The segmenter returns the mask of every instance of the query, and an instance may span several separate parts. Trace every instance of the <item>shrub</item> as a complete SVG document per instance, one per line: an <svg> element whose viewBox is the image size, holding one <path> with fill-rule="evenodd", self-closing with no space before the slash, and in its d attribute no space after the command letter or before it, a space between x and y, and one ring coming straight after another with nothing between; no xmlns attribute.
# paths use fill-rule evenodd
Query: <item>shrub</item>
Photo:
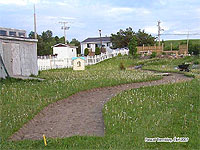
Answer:
<svg viewBox="0 0 200 150"><path fill-rule="evenodd" d="M84 56L87 56L89 53L89 49L87 48L85 48L84 52Z"/></svg>
<svg viewBox="0 0 200 150"><path fill-rule="evenodd" d="M123 63L121 61L119 68L120 66L120 70L125 70L125 67Z"/></svg>
<svg viewBox="0 0 200 150"><path fill-rule="evenodd" d="M198 65L199 64L199 60L198 62L197 60L193 62L193 64Z"/></svg>
<svg viewBox="0 0 200 150"><path fill-rule="evenodd" d="M119 52L118 57L121 57L123 55L120 53Z"/></svg>
<svg viewBox="0 0 200 150"><path fill-rule="evenodd" d="M164 52L162 52L162 55L166 55L166 53Z"/></svg>
<svg viewBox="0 0 200 150"><path fill-rule="evenodd" d="M156 52L152 52L151 57L151 58L155 58L157 54Z"/></svg>
<svg viewBox="0 0 200 150"><path fill-rule="evenodd" d="M97 47L95 49L95 55L100 55L101 53L100 49L101 48Z"/></svg>

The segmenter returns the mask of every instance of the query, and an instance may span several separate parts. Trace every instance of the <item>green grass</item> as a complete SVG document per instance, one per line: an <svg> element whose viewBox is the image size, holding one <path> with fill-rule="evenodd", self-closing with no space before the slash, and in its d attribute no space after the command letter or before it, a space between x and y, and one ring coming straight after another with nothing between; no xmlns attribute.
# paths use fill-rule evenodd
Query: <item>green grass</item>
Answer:
<svg viewBox="0 0 200 150"><path fill-rule="evenodd" d="M45 78L46 80L41 82L37 81L29 80L25 80L27 81L12 79L2 80L0 83L0 87L1 91L0 96L0 102L2 107L1 112L1 117L0 121L1 125L1 132L0 130L1 141L4 142L25 123L31 119L40 111L49 104L54 102L65 98L71 95L80 91L86 90L99 87L112 86L120 84L153 80L160 79L160 77L156 76L151 73L147 73L143 71L120 71L119 66L121 61L126 67L130 65L134 60L121 57L117 57L92 66L88 66L85 71L74 71L71 69L59 69L46 71L42 71L39 76L41 78Z"/></svg>
<svg viewBox="0 0 200 150"><path fill-rule="evenodd" d="M163 72L170 72L183 73L188 76L197 77L195 78L200 78L200 68L192 69L192 67L191 67L196 61L200 62L200 57L183 57L185 58L175 59L161 59L157 58L148 60L145 61L147 62L142 61L138 61L138 64L144 64L143 69L147 70L151 70ZM189 72L182 72L177 69L178 65L182 64L183 63L191 63L190 67L191 71Z"/></svg>
<svg viewBox="0 0 200 150"><path fill-rule="evenodd" d="M172 60L158 59L156 58L148 60L129 59L128 57L117 57L92 66L88 66L85 71L72 71L72 69L59 69L47 71L42 71L38 77L47 79L42 82L30 80L25 81L12 79L8 80L4 80L0 82L0 87L1 91L0 96L1 110L1 117L0 121L1 125L1 149L90 149L176 149L197 149L200 141L198 127L200 123L197 115L199 114L200 80L196 79L189 82L158 86L141 88L123 92L115 97L105 105L103 111L106 128L106 132L105 137L97 137L77 136L60 139L47 139L48 145L46 148L42 140L38 140L34 141L28 140L13 142L8 141L8 137L12 135L16 131L25 123L34 117L42 109L49 104L67 97L79 91L97 87L112 86L127 83L153 80L161 78L151 74L136 70L119 71L119 65L121 61L125 67L141 64L145 64L144 68L162 71L165 71L160 66L165 65L172 71L174 65L178 64L184 61L191 62L199 60L190 56L182 59ZM173 137L175 136L179 137L186 136L190 138L189 143L144 143L144 137Z"/></svg>
<svg viewBox="0 0 200 150"><path fill-rule="evenodd" d="M182 39L184 40L168 40L164 41L164 50L171 50L171 42L172 44L173 49L172 47L173 50L178 50L179 49L179 45L182 44L187 44L187 39ZM200 43L200 39L190 39L189 42L191 44L199 44Z"/></svg>
<svg viewBox="0 0 200 150"><path fill-rule="evenodd" d="M200 113L199 105L200 89L200 80L196 79L189 82L149 87L145 87L122 92L108 102L104 107L103 112L106 129L105 130L105 137L97 137L77 136L60 139L47 139L48 145L45 147L42 140L33 141L29 140L14 142L8 142L1 148L6 149L57 149L198 149L200 145L200 134L198 129L200 122L198 118ZM189 143L145 143L144 141L145 137L167 137L172 138L175 137L189 137Z"/></svg>

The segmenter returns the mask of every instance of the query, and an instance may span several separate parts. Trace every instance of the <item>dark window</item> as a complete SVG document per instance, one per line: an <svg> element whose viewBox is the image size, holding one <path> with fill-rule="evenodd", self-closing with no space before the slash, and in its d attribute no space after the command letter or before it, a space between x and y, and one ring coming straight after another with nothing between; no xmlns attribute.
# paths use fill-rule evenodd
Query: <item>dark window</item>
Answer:
<svg viewBox="0 0 200 150"><path fill-rule="evenodd" d="M107 47L109 47L109 43L107 43Z"/></svg>
<svg viewBox="0 0 200 150"><path fill-rule="evenodd" d="M90 48L90 44L87 44L87 48Z"/></svg>
<svg viewBox="0 0 200 150"><path fill-rule="evenodd" d="M19 32L18 35L19 33L19 37L25 37L25 33Z"/></svg>
<svg viewBox="0 0 200 150"><path fill-rule="evenodd" d="M9 32L9 36L16 36L16 32L10 31Z"/></svg>
<svg viewBox="0 0 200 150"><path fill-rule="evenodd" d="M73 53L73 48L72 51Z"/></svg>
<svg viewBox="0 0 200 150"><path fill-rule="evenodd" d="M3 30L0 30L0 35L6 36L7 35L7 31Z"/></svg>

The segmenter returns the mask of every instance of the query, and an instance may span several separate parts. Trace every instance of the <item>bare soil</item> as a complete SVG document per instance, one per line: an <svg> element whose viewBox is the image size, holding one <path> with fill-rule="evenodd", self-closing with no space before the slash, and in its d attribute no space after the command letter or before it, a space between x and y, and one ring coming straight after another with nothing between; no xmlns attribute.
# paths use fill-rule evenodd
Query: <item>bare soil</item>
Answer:
<svg viewBox="0 0 200 150"><path fill-rule="evenodd" d="M69 97L63 100L61 100L47 106L31 120L27 123L18 131L11 136L10 139L11 141L28 139L35 140L42 139L44 134L49 138L61 138L73 136L77 135L86 136L104 136L104 122L102 114L102 109L105 103L109 101L112 97L121 92L127 90L135 88L139 88L145 86L149 86L165 84L187 81L193 79L180 74L171 73L171 76L163 76L163 79L155 81L144 82L127 84L111 87L99 88L94 89L80 92Z"/></svg>

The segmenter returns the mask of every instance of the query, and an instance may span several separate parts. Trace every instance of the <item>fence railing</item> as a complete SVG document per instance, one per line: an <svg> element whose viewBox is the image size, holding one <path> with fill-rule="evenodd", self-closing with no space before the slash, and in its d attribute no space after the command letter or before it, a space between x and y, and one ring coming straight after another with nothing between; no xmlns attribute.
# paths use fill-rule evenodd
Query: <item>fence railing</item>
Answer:
<svg viewBox="0 0 200 150"><path fill-rule="evenodd" d="M51 58L47 57L38 57L38 69L41 70L45 70L61 68L70 68L74 65L73 64L72 58L59 59L55 57ZM100 62L110 58L115 57L120 53L123 55L127 54L128 55L129 50L125 49L121 49L119 50L114 50L111 52L101 53L100 55L90 56L85 57L85 65L91 65L96 64Z"/></svg>

